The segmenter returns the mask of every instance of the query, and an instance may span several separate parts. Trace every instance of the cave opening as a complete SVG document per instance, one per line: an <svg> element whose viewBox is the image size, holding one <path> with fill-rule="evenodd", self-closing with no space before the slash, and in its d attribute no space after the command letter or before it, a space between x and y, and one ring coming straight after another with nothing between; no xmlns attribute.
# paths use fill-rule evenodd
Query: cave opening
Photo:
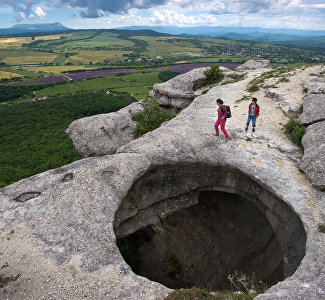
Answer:
<svg viewBox="0 0 325 300"><path fill-rule="evenodd" d="M117 238L117 244L124 259L135 273L173 289L188 288L195 286L203 287L209 290L220 290L229 288L230 284L228 276L236 271L270 286L293 274L303 258L305 251L306 235L301 221L295 213L286 203L246 176L236 171L223 169L220 175L220 168L211 177L203 176L212 173L216 168L207 173L205 168L187 168L183 166L179 168L161 168L150 172L138 180L132 187L116 213L114 227ZM188 179L194 174L192 181ZM204 183L198 179L203 177ZM201 172L202 177L196 176Z"/></svg>

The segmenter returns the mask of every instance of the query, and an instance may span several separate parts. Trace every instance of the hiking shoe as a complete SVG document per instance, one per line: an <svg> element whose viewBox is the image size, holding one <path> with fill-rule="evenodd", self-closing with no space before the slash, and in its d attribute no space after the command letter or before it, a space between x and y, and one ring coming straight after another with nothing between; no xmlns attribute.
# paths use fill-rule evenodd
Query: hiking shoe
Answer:
<svg viewBox="0 0 325 300"><path fill-rule="evenodd" d="M229 138L225 138L227 139L224 141L228 142L229 140Z"/></svg>
<svg viewBox="0 0 325 300"><path fill-rule="evenodd" d="M246 131L248 131L248 127L246 125L245 130Z"/></svg>
<svg viewBox="0 0 325 300"><path fill-rule="evenodd" d="M252 132L255 132L255 128L254 129L253 127Z"/></svg>

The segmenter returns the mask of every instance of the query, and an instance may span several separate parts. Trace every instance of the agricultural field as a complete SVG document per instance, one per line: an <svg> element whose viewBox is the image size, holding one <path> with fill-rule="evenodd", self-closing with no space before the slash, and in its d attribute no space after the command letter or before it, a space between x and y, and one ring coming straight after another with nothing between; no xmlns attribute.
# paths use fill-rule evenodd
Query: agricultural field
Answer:
<svg viewBox="0 0 325 300"><path fill-rule="evenodd" d="M23 43L24 44L32 42L32 37L16 37L14 38L0 38L0 49L17 48L21 47Z"/></svg>
<svg viewBox="0 0 325 300"><path fill-rule="evenodd" d="M9 79L15 77L23 77L23 75L16 73L9 72L3 71L0 70L0 79Z"/></svg>
<svg viewBox="0 0 325 300"><path fill-rule="evenodd" d="M159 72L146 72L144 73L129 74L123 75L118 75L106 76L102 78L92 78L70 82L63 83L55 86L40 90L35 93L36 96L49 96L63 94L70 94L78 91L85 90L93 90L95 91L103 89L105 90L123 92L127 92L138 100L145 99L148 95L154 83L162 82L158 77Z"/></svg>
<svg viewBox="0 0 325 300"><path fill-rule="evenodd" d="M71 56L65 61L75 64L75 65L82 64L97 63L104 60L119 60L123 59L123 54L129 54L133 52L131 51L125 51L115 50L105 51L99 50L97 51L87 50L85 51L81 51L76 55Z"/></svg>
<svg viewBox="0 0 325 300"><path fill-rule="evenodd" d="M36 64L51 63L57 56L57 54L37 52L33 52L35 53L28 53L31 55L13 56L8 56L2 59L1 62L11 65L15 65Z"/></svg>
<svg viewBox="0 0 325 300"><path fill-rule="evenodd" d="M84 70L93 69L93 67L82 65L69 65L57 66L53 65L55 66L48 66L28 67L21 67L24 69L33 72L42 72L47 73L58 74L73 70Z"/></svg>
<svg viewBox="0 0 325 300"><path fill-rule="evenodd" d="M135 39L147 42L148 45L145 51L141 52L142 55L152 56L161 55L165 55L175 53L177 53L176 56L183 52L197 52L199 53L203 50L196 45L192 43L192 39L188 38L166 37L161 37L139 36L132 36L133 39Z"/></svg>

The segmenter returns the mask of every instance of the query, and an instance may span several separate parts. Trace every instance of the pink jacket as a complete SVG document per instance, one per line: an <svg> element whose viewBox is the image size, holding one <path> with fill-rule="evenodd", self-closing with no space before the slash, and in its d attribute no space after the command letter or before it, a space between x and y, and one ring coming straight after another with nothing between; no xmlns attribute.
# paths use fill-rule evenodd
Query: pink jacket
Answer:
<svg viewBox="0 0 325 300"><path fill-rule="evenodd" d="M225 106L223 104L222 106L218 108L218 119L221 120L222 120L223 117L225 118L223 120L226 120L227 116L227 110Z"/></svg>

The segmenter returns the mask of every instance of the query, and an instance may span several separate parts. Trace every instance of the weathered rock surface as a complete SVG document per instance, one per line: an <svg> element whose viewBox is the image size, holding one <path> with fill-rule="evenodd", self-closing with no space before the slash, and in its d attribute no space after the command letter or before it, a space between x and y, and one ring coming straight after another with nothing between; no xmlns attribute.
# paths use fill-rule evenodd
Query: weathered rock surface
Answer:
<svg viewBox="0 0 325 300"><path fill-rule="evenodd" d="M321 121L323 122L318 122L307 127L305 135L303 137L302 142L304 149L304 155L301 162L301 167L313 184L314 185L319 188L325 188L325 139L324 135L325 131L325 121Z"/></svg>
<svg viewBox="0 0 325 300"><path fill-rule="evenodd" d="M314 188L299 170L295 160L290 159L294 146L286 139L279 141L281 130L276 127L277 122L269 122L268 115L274 112L276 103L267 100L262 108L266 126L263 130L263 119L259 120L260 135L247 140L242 132L248 103L236 102L246 91L247 85L255 75L255 71L244 80L231 84L214 87L206 94L198 97L174 119L152 132L119 148L117 154L87 158L63 167L30 177L0 190L0 258L10 266L5 268L7 276L22 274L18 279L0 290L0 298L21 299L80 299L84 297L91 299L163 299L171 290L162 285L135 274L125 262L116 245L116 234L123 235L145 225L156 224L158 219L196 202L196 192L217 191L239 194L255 205L266 218L280 246L281 262L286 279L274 285L264 295L259 295L256 299L294 300L299 299L324 299L325 287L325 235L317 230L318 224L325 222L325 195ZM233 108L233 116L226 125L231 140L226 144L223 138L214 136L215 106L216 96L226 100ZM175 207L170 206L175 198Z"/></svg>
<svg viewBox="0 0 325 300"><path fill-rule="evenodd" d="M283 96L280 94L278 89L274 88L270 88L266 90L266 95L276 101L280 101L283 100Z"/></svg>
<svg viewBox="0 0 325 300"><path fill-rule="evenodd" d="M159 105L164 106L170 108L185 108L192 102L195 97L194 90L202 85L206 78L204 71L208 68L197 68L199 69L194 69L184 74L179 75L168 81L163 83L158 83L154 85L152 90L149 95L155 99Z"/></svg>
<svg viewBox="0 0 325 300"><path fill-rule="evenodd" d="M277 82L277 78L268 78L270 79L266 79L262 85L263 88L270 88L276 84Z"/></svg>
<svg viewBox="0 0 325 300"><path fill-rule="evenodd" d="M309 125L313 123L325 120L325 94L310 94L304 98L303 108L303 112L300 117L300 122L304 124Z"/></svg>
<svg viewBox="0 0 325 300"><path fill-rule="evenodd" d="M324 94L325 92L325 77L317 77L310 79L305 82L305 88L307 89L307 93L310 94Z"/></svg>
<svg viewBox="0 0 325 300"><path fill-rule="evenodd" d="M284 113L289 117L298 118L300 114L301 108L300 110L300 105L296 103L291 103L287 101L284 100L279 103L281 104L279 104Z"/></svg>
<svg viewBox="0 0 325 300"><path fill-rule="evenodd" d="M255 70L267 68L272 68L272 67L269 60L254 60L252 59L241 65L236 68L238 70Z"/></svg>
<svg viewBox="0 0 325 300"><path fill-rule="evenodd" d="M83 157L100 156L115 153L118 148L134 139L133 132L137 123L132 120L132 115L142 110L142 105L138 102L137 103L133 103L126 107L116 112L105 114L101 114L76 120L70 124L66 131L66 132L72 140L75 148Z"/></svg>

